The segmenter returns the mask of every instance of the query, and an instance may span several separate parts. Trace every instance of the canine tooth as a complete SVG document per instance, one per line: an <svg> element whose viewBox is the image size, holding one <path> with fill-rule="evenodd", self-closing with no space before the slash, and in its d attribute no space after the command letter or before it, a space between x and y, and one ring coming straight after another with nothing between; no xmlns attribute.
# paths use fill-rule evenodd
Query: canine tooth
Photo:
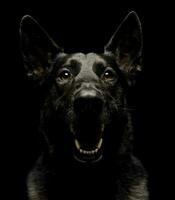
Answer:
<svg viewBox="0 0 175 200"><path fill-rule="evenodd" d="M97 147L99 150L102 144L103 140L102 137L99 141L98 145L97 146Z"/></svg>
<svg viewBox="0 0 175 200"><path fill-rule="evenodd" d="M78 150L80 150L80 145L77 139L75 139L75 145Z"/></svg>

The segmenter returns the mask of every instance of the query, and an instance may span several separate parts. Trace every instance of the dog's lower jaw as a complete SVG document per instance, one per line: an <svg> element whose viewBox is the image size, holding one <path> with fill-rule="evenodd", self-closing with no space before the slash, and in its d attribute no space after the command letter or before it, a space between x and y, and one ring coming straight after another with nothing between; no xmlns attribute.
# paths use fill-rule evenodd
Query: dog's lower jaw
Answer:
<svg viewBox="0 0 175 200"><path fill-rule="evenodd" d="M96 145L96 148L95 148L91 150L85 150L81 148L81 145L77 139L75 139L75 146L79 152L85 155L93 155L97 153L98 153L98 152L101 148L103 142L103 138L100 138L100 139Z"/></svg>
<svg viewBox="0 0 175 200"><path fill-rule="evenodd" d="M103 151L103 138L104 126L103 124L100 126L95 127L95 132L94 129L93 131L94 127L92 129L88 127L84 127L85 130L84 131L82 130L76 129L72 126L70 127L72 135L73 135L73 150L74 148L73 154L75 159L83 163L93 163L98 161L101 160ZM84 137L85 135L85 139Z"/></svg>
<svg viewBox="0 0 175 200"><path fill-rule="evenodd" d="M89 160L81 159L78 157L76 156L78 155L73 154L75 155L73 155L75 160L81 163L94 163L98 162L102 159L103 155L102 153L98 158Z"/></svg>
<svg viewBox="0 0 175 200"><path fill-rule="evenodd" d="M81 145L77 139L74 139L74 147L75 145L74 152L74 158L80 162L85 163L90 163L99 162L97 161L101 160L103 151L102 149L103 145L103 138L100 138L98 142L94 148L95 149L89 150L85 150L81 148Z"/></svg>

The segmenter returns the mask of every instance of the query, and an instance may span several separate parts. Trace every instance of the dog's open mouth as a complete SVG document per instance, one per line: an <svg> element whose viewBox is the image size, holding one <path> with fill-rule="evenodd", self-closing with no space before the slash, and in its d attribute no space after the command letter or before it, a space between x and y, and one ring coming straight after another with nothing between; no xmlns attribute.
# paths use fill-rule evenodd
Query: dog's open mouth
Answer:
<svg viewBox="0 0 175 200"><path fill-rule="evenodd" d="M81 131L75 131L74 134L74 155L75 159L81 162L95 162L99 161L102 157L103 149L103 129L105 128L98 127L97 129L97 126L94 132L94 127L92 124L88 126L90 127L84 127L84 128L83 132L82 129L78 129Z"/></svg>
<svg viewBox="0 0 175 200"><path fill-rule="evenodd" d="M97 144L93 146L95 147L90 149L84 149L80 142L79 143L78 139L74 139L75 147L76 150L74 155L77 160L81 162L95 162L99 161L102 157L102 150L103 142L103 138L100 138Z"/></svg>
<svg viewBox="0 0 175 200"><path fill-rule="evenodd" d="M75 146L74 156L78 161L83 162L94 162L98 161L102 158L103 136L104 129L103 110L104 102L101 94L97 92L94 88L89 89L89 84L86 89L81 89L77 94L76 92L76 97L74 101L74 112L75 116L73 122L72 120L71 129L72 134L73 132L74 138L74 148Z"/></svg>

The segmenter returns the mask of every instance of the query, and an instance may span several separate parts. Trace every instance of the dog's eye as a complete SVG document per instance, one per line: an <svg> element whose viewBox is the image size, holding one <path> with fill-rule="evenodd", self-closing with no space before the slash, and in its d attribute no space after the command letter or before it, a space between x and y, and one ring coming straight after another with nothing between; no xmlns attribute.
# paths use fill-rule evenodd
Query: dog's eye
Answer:
<svg viewBox="0 0 175 200"><path fill-rule="evenodd" d="M105 70L105 71L102 77L105 81L110 81L114 80L115 76L115 72L113 70L109 69Z"/></svg>
<svg viewBox="0 0 175 200"><path fill-rule="evenodd" d="M64 69L60 71L57 77L57 82L66 82L70 80L72 76L71 72L67 69Z"/></svg>

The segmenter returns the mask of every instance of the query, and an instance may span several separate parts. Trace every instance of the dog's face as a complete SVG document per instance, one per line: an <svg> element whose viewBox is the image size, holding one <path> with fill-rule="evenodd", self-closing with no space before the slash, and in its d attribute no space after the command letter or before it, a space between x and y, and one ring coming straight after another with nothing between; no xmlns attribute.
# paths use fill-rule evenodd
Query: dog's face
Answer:
<svg viewBox="0 0 175 200"><path fill-rule="evenodd" d="M124 107L123 102L124 98L120 81L120 78L117 66L115 63L115 59L103 54L99 55L94 53L85 54L81 53L76 53L71 55L61 54L56 58L54 66L56 73L54 73L54 85L52 85L52 90L56 92L51 92L52 97L49 95L54 103L55 113L61 114L62 117L66 123L69 130L72 134L74 138L74 143L75 149L74 151L76 158L83 160L95 160L101 156L104 131L107 124L109 124L113 112L120 112L120 107Z"/></svg>
<svg viewBox="0 0 175 200"><path fill-rule="evenodd" d="M41 113L41 122L43 131L47 138L51 146L57 144L56 139L62 130L65 134L70 134L72 138L73 154L76 159L83 162L93 162L99 160L102 156L105 149L105 143L104 138L112 132L112 124L115 126L116 130L113 130L116 134L113 138L118 138L118 142L122 138L121 134L127 126L128 120L128 116L124 109L126 106L125 90L128 85L132 85L136 74L141 70L140 61L142 46L142 38L140 22L136 14L132 11L124 20L105 48L105 52L101 54L91 53L86 54L80 53L68 54L64 53L62 49L56 45L53 41L34 19L29 16L25 16L22 20L20 30L22 52L28 76L39 85L48 85L47 93Z"/></svg>

